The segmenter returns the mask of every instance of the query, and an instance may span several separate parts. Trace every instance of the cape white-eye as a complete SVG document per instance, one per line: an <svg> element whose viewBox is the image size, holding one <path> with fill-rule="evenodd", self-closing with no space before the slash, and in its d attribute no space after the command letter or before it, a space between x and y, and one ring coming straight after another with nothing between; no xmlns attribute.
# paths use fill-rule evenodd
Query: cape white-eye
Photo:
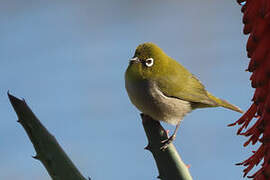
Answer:
<svg viewBox="0 0 270 180"><path fill-rule="evenodd" d="M170 124L176 125L176 129L171 137L164 141L163 149L167 147L175 138L180 123L184 116L191 111L197 108L216 107L222 107L242 113L242 110L236 106L214 96L209 93L198 79L179 63L167 55L163 50L153 43L142 43L137 47L134 55L130 62L125 74L125 86L129 97L132 103L143 113L153 118L154 120L163 121Z"/></svg>

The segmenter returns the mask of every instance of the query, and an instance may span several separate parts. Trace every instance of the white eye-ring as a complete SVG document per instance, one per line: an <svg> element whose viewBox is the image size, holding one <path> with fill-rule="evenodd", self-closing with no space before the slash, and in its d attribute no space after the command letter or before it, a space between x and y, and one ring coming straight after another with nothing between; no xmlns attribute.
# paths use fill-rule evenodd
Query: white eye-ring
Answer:
<svg viewBox="0 0 270 180"><path fill-rule="evenodd" d="M147 67L151 67L154 63L154 59L153 58L149 58L145 60L145 64Z"/></svg>

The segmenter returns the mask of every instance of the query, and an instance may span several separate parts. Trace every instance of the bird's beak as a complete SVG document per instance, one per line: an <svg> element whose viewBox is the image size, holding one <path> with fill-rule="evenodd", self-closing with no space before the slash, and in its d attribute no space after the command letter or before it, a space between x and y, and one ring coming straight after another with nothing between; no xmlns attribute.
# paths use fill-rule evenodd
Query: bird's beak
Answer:
<svg viewBox="0 0 270 180"><path fill-rule="evenodd" d="M135 57L131 59L128 61L131 63L140 63L140 59L137 57Z"/></svg>

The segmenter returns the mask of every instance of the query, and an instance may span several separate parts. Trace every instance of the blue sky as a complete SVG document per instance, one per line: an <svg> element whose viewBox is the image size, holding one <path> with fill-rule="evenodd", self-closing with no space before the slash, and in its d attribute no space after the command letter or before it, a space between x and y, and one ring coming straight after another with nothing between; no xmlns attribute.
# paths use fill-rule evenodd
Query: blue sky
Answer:
<svg viewBox="0 0 270 180"><path fill-rule="evenodd" d="M177 60L199 78L210 92L239 106L245 111L249 106L253 91L250 86L249 78L250 74L244 71L248 64L245 49L246 38L242 33L242 16L239 5L234 1L203 1L196 0L170 1L148 0L144 1L126 0L75 0L43 1L14 0L1 2L0 13L0 37L0 107L1 111L0 132L0 179L17 179L24 180L35 179L46 180L50 179L44 167L31 157L35 152L22 127L16 122L17 118L9 102L6 94L8 90L16 96L25 98L28 104L46 127L50 130L85 177L89 176L96 180L107 179L155 179L158 174L152 155L143 149L147 142L138 112L130 102L124 87L124 72L138 44L149 41L156 43L169 55ZM179 130L175 144L185 163L191 165L190 171L195 180L212 179L227 180L242 179L241 167L233 165L247 158L256 147L242 148L245 138L235 136L236 128L225 127L239 118L241 114L220 108L197 110L186 116ZM164 126L172 131L174 127L164 124Z"/></svg>

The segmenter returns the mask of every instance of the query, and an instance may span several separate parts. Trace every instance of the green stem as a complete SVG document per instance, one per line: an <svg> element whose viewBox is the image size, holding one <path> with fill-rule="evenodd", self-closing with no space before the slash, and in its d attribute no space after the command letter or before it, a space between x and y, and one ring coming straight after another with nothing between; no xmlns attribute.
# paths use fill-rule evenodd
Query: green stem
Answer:
<svg viewBox="0 0 270 180"><path fill-rule="evenodd" d="M18 122L22 125L31 141L35 149L37 154L34 158L40 160L47 170L49 174L53 180L86 180L81 174L66 154L56 140L54 136L52 136L49 132L41 123L28 106L24 100L21 100L13 96L8 93L9 99L18 117Z"/></svg>
<svg viewBox="0 0 270 180"><path fill-rule="evenodd" d="M147 136L148 140L148 145L145 149L149 150L152 154L156 162L158 168L159 174L158 178L159 178L163 180L192 180L192 178L190 174L187 166L182 160L177 151L175 147L172 143L163 151L161 150L160 149L162 145L161 141L167 139L168 137L166 132L162 126L160 125L159 121L153 120L151 117L141 114L141 116L145 132Z"/></svg>

